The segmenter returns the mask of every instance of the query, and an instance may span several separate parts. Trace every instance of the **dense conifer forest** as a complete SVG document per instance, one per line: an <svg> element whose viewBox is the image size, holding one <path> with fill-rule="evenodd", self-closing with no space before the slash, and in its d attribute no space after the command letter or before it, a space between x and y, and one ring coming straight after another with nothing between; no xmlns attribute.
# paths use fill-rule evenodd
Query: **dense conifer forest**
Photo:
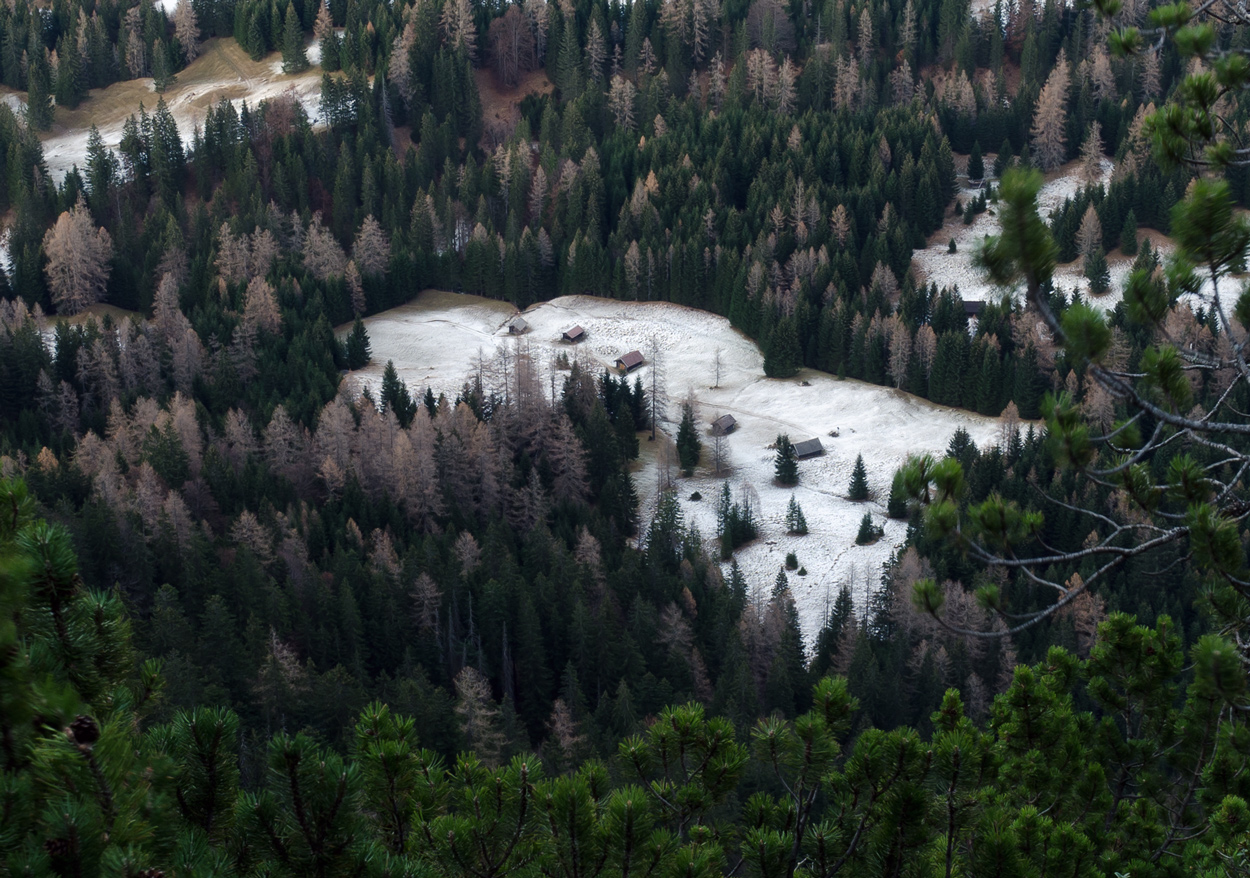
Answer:
<svg viewBox="0 0 1250 878"><path fill-rule="evenodd" d="M1250 176L1236 156L1212 153L1218 176L1183 160L1213 116L1242 127L1237 58L1250 31L1234 23L1194 30L1179 7L905 0L582 2L348 2L17 0L0 4L0 81L20 107L0 100L0 223L9 262L0 261L0 875L63 875L1234 875L1250 858L1244 634L1244 437L1227 428L1194 443L1216 412L1250 410L1242 343L1250 309L1182 297L1245 267ZM889 515L909 522L909 538L867 597L843 588L813 642L804 642L786 570L768 583L747 582L732 554L757 536L751 508L723 492L714 535L687 524L677 491L642 509L632 474L653 415L651 387L574 363L548 388L530 355L510 360L502 383L471 373L455 396L404 384L390 363L377 394L356 394L344 374L372 358L364 318L432 286L528 305L566 293L669 301L722 314L761 346L766 374L784 380L807 366L1003 419L1002 442L980 449L961 431L942 458L913 461L895 477ZM315 40L322 85L315 115L290 94L258 103L219 101L188 137L161 95L218 40L299 73ZM1003 218L987 270L1027 278L1028 295L987 301L972 320L959 291L918 279L911 261L952 216ZM116 149L93 127L81 162L60 179L46 165L40 139L66 108L90 106L113 83L150 77L155 95L127 121ZM1103 318L1049 277L1055 263L1080 259L1097 293L1115 251L1134 262L1129 291ZM1085 183L1046 218L1018 180L1074 162ZM1186 529L1166 542L1116 531L1120 521ZM677 443L688 472L701 454L688 410ZM1135 24L1161 28L1157 51L1131 50ZM1175 236L1180 260L1167 259L1138 231ZM786 529L808 530L796 503ZM513 96L502 114L483 94ZM1104 569L1094 550L1123 552Z"/></svg>

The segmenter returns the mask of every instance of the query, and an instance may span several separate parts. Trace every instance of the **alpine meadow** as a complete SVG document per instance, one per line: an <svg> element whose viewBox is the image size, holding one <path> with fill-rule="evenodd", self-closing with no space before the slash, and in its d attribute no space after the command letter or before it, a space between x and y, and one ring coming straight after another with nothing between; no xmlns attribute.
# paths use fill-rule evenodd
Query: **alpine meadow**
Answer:
<svg viewBox="0 0 1250 878"><path fill-rule="evenodd" d="M1228 0L7 0L0 2L0 878L444 878L1241 878L1250 862L1250 11Z"/></svg>

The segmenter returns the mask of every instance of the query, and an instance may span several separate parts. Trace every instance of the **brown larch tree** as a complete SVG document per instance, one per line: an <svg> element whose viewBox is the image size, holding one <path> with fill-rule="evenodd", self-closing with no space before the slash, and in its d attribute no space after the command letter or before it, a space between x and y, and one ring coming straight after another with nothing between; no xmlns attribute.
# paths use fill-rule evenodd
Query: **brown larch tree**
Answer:
<svg viewBox="0 0 1250 878"><path fill-rule="evenodd" d="M186 61L189 65L198 56L199 48L199 28L197 18L190 0L179 0L174 16L175 34L182 48Z"/></svg>
<svg viewBox="0 0 1250 878"><path fill-rule="evenodd" d="M365 277L373 277L385 275L388 269L391 251L390 243L385 232L374 216L370 214L365 217L353 243L352 256L361 275Z"/></svg>
<svg viewBox="0 0 1250 878"><path fill-rule="evenodd" d="M73 315L102 299L110 272L109 262L113 252L111 236L102 226L97 228L80 192L75 207L61 214L56 223L44 236L43 247L48 260L46 271L51 298L60 313Z"/></svg>
<svg viewBox="0 0 1250 878"><path fill-rule="evenodd" d="M324 226L320 212L316 212L313 217L305 236L302 250L305 268L319 280L326 280L332 277L341 277L344 273L347 260L345 252L330 230Z"/></svg>
<svg viewBox="0 0 1250 878"><path fill-rule="evenodd" d="M1059 57L1038 98L1031 133L1033 156L1043 170L1051 170L1061 165L1066 157L1066 110L1068 98L1069 76L1065 54L1061 51Z"/></svg>

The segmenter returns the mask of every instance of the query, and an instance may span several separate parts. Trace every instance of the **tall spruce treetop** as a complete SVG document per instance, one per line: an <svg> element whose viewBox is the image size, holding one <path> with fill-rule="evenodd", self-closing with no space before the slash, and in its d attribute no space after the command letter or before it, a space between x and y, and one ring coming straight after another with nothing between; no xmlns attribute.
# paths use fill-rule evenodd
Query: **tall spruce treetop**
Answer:
<svg viewBox="0 0 1250 878"><path fill-rule="evenodd" d="M798 483L797 453L787 434L781 434L776 438L775 476L778 483L782 485L793 485Z"/></svg>
<svg viewBox="0 0 1250 878"><path fill-rule="evenodd" d="M304 36L298 15L292 2L288 2L285 13L283 25L282 48L282 62L283 72L287 74L293 74L302 72L308 69L310 65L306 53Z"/></svg>
<svg viewBox="0 0 1250 878"><path fill-rule="evenodd" d="M868 500L870 495L870 490L865 466L862 455L857 455L848 489L848 499L857 502Z"/></svg>

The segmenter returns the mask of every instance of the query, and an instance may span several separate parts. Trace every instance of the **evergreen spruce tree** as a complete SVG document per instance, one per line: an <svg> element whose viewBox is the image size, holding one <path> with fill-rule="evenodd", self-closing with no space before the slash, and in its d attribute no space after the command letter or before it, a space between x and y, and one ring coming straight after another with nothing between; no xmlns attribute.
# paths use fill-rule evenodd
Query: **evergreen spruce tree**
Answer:
<svg viewBox="0 0 1250 878"><path fill-rule="evenodd" d="M891 491L887 503L887 516L893 519L906 519L908 515L907 493L903 478L903 471L900 469L895 472L892 482Z"/></svg>
<svg viewBox="0 0 1250 878"><path fill-rule="evenodd" d="M283 26L282 59L283 72L287 74L294 74L302 72L308 69L310 65L306 55L304 38L299 19L292 2L288 1Z"/></svg>
<svg viewBox="0 0 1250 878"><path fill-rule="evenodd" d="M781 320L774 329L768 342L768 352L764 362L764 369L766 376L774 378L787 378L796 374L803 364L802 352L793 318L788 317Z"/></svg>
<svg viewBox="0 0 1250 878"><path fill-rule="evenodd" d="M796 535L806 535L808 532L808 526L803 512L794 495L792 493L787 509L785 521L787 534Z"/></svg>
<svg viewBox="0 0 1250 878"><path fill-rule="evenodd" d="M857 502L869 500L870 492L866 469L861 455L857 455L848 490L848 499Z"/></svg>
<svg viewBox="0 0 1250 878"><path fill-rule="evenodd" d="M685 476L690 477L698 464L702 448L702 443L699 437L691 404L687 402L683 404L682 417L677 435L676 442L680 465Z"/></svg>
<svg viewBox="0 0 1250 878"><path fill-rule="evenodd" d="M1085 257L1084 273L1090 284L1091 293L1098 296L1103 295L1110 290L1110 276L1105 251L1100 247Z"/></svg>
<svg viewBox="0 0 1250 878"><path fill-rule="evenodd" d="M787 434L780 434L776 439L775 475L777 482L782 485L793 485L798 483L797 453Z"/></svg>
<svg viewBox="0 0 1250 878"><path fill-rule="evenodd" d="M164 41L158 39L153 47L153 61L152 65L154 90L159 94L163 94L168 87L176 82L176 76L172 71L168 49Z"/></svg>
<svg viewBox="0 0 1250 878"><path fill-rule="evenodd" d="M993 170L995 177L1001 177L1005 171L1010 167L1014 156L1010 140L1005 138L995 159Z"/></svg>
<svg viewBox="0 0 1250 878"><path fill-rule="evenodd" d="M984 163L980 143L976 140L969 158L967 169L967 177L970 182L983 180L985 173Z"/></svg>
<svg viewBox="0 0 1250 878"><path fill-rule="evenodd" d="M1139 248L1137 236L1138 232L1138 225L1135 213L1131 208L1123 219L1120 237L1120 251L1127 256L1135 256Z"/></svg>
<svg viewBox="0 0 1250 878"><path fill-rule="evenodd" d="M866 545L876 541L881 535L881 531L873 523L871 513L866 512L861 520L859 530L855 541L857 545Z"/></svg>
<svg viewBox="0 0 1250 878"><path fill-rule="evenodd" d="M388 360L383 375L380 393L380 401L384 409L393 412L401 427L407 428L411 423L417 409L417 403L413 400L405 383L399 377L396 369L392 360Z"/></svg>
<svg viewBox="0 0 1250 878"><path fill-rule="evenodd" d="M26 112L28 122L34 129L47 130L52 126L53 116L52 90L48 65L41 52L37 53L38 60L32 59L29 64Z"/></svg>
<svg viewBox="0 0 1250 878"><path fill-rule="evenodd" d="M367 365L371 357L371 352L368 334L359 315L355 319L351 332L345 342L345 356L347 368L351 370L359 369Z"/></svg>

